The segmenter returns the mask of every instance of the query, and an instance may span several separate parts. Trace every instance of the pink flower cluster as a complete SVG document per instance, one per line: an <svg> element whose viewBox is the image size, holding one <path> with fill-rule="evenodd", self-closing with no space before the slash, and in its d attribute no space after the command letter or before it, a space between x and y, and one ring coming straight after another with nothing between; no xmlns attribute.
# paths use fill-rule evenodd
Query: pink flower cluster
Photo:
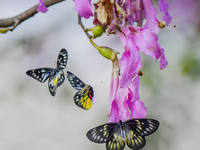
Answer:
<svg viewBox="0 0 200 150"><path fill-rule="evenodd" d="M123 121L132 118L145 118L147 112L143 102L140 101L139 90L139 75L140 69L143 68L139 53L139 50L153 58L156 62L160 57L160 69L163 69L167 66L168 62L165 57L164 49L159 45L157 35L160 29L161 28L170 23L172 18L168 12L169 8L169 4L164 1L166 0L159 0L158 4L160 8L160 12L164 14L161 21L157 18L157 10L153 5L152 0L100 0L96 3L94 3L94 12L91 4L91 0L73 0L75 3L75 9L81 17L88 19L89 17L94 16L94 20L93 21L94 25L99 25L106 28L106 34L108 35L111 33L118 33L119 38L123 45L125 50L122 55L121 59L116 58L113 64L113 68L109 102L109 115L108 122L117 122L121 119ZM38 10L43 12L48 11L44 5L44 1L40 0L40 5L38 6Z"/></svg>
<svg viewBox="0 0 200 150"><path fill-rule="evenodd" d="M147 112L145 107L142 101L140 101L139 90L139 77L138 73L142 67L142 64L139 53L139 50L145 54L150 56L157 61L160 57L160 69L163 69L167 66L168 62L165 57L164 50L159 44L157 35L159 32L161 24L164 20L165 25L164 26L169 24L172 18L169 14L169 5L163 0L159 0L160 13L163 13L163 17L161 21L156 17L158 13L156 9L153 5L152 0L117 0L113 1L109 0L100 0L94 4L94 14L92 11L91 0L75 0L75 9L81 17L89 18L90 16L94 16L94 25L100 25L107 28L106 33L108 36L111 33L118 33L120 39L125 49L119 62L117 64L118 58L113 63L113 68L109 102L109 115L108 122L117 122L121 119L123 121L132 118L145 118ZM144 20L146 21L144 25Z"/></svg>

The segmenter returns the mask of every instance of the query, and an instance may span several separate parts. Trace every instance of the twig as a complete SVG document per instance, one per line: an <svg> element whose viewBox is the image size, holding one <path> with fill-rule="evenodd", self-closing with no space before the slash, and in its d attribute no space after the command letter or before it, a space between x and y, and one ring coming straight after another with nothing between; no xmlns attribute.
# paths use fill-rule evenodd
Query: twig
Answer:
<svg viewBox="0 0 200 150"><path fill-rule="evenodd" d="M81 27L88 38L90 39L94 36L89 35L87 32L85 27L83 26L80 15L78 13L78 23Z"/></svg>
<svg viewBox="0 0 200 150"><path fill-rule="evenodd" d="M2 28L6 28L11 31L15 29L19 24L28 19L31 17L33 17L37 12L38 14L37 10L38 4L34 6L22 13L11 18L1 19L0 20L0 29ZM44 0L45 6L48 7L55 4L66 0Z"/></svg>

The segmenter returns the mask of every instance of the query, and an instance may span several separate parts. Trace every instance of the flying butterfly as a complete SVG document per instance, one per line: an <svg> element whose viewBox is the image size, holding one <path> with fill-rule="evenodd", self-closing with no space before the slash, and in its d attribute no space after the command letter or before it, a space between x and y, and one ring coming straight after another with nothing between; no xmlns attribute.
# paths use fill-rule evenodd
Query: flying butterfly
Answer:
<svg viewBox="0 0 200 150"><path fill-rule="evenodd" d="M41 68L30 70L29 69L26 73L27 75L32 77L40 82L44 83L47 79L49 79L48 84L49 90L51 95L54 96L56 95L56 91L57 87L58 87L64 82L65 78L63 70L64 69L66 68L68 58L68 54L67 50L63 48L63 49L60 50L57 60L57 68Z"/></svg>
<svg viewBox="0 0 200 150"><path fill-rule="evenodd" d="M83 109L89 110L92 106L92 101L94 94L93 88L89 85L87 83L87 85L83 82L76 76L72 73L68 71L67 72L67 77L69 81L74 89L79 90L75 95L74 97L74 101L77 106Z"/></svg>
<svg viewBox="0 0 200 150"><path fill-rule="evenodd" d="M88 131L86 135L92 142L99 143L106 143L106 149L109 150L123 150L125 146L125 142L127 144L129 148L136 150L143 148L146 142L145 137L153 133L157 130L159 126L159 122L157 120L151 119L130 119L123 122L120 119L119 123L114 122L112 123L107 123L96 127Z"/></svg>

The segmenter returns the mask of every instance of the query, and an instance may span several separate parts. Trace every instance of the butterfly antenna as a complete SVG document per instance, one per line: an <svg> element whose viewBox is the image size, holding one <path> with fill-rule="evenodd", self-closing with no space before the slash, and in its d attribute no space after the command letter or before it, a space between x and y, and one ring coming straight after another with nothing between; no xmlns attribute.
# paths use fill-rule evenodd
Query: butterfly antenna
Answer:
<svg viewBox="0 0 200 150"><path fill-rule="evenodd" d="M104 82L102 81L95 86L94 87L94 88L101 84L102 83Z"/></svg>
<svg viewBox="0 0 200 150"><path fill-rule="evenodd" d="M94 88L101 84L102 83L104 82L102 81L95 86L94 87ZM94 104L94 100L92 103Z"/></svg>

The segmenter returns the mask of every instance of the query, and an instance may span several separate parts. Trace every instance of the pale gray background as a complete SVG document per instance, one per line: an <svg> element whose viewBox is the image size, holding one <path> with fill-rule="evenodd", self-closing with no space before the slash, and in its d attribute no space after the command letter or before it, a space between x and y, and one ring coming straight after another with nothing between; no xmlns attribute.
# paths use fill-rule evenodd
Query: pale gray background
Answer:
<svg viewBox="0 0 200 150"><path fill-rule="evenodd" d="M0 34L0 144L0 150L81 150L100 150L105 149L105 144L98 144L90 142L85 135L87 131L93 127L107 122L109 92L112 66L111 62L99 55L98 51L91 46L85 35L77 23L77 14L74 10L74 1L68 0L48 8L50 10L45 14L40 13L25 21L12 32L5 34ZM142 70L144 74L140 79L140 95L142 100L147 108L148 113L147 117L159 120L161 124L159 130L154 134L147 138L147 143L143 150L178 150L199 149L200 146L199 141L200 137L199 133L200 119L200 79L199 75L200 71L199 38L199 15L198 8L199 4L193 0L189 2L186 0L179 0L175 1L168 1L171 5L170 12L173 16L173 20L169 27L172 28L175 24L177 29L162 29L159 34L159 43L165 48L165 52L169 65L162 72L159 68L159 63L157 63L151 58L141 53L142 60L144 68ZM62 86L58 88L56 96L52 97L49 93L47 83L40 83L26 75L26 70L42 67L55 67L58 54L61 48L67 48L69 55L69 59L65 72L68 70L74 73L86 83L88 83L94 87L102 81L103 83L94 88L94 103L92 107L89 111L82 110L75 105L73 101L73 97L76 91L71 86L67 79ZM38 3L38 0L0 0L0 18L4 18L11 17L20 13ZM111 35L108 37L104 36L94 41L99 45L111 47L121 53L124 51L119 39L115 36ZM85 26L92 27L92 19L84 20Z"/></svg>

